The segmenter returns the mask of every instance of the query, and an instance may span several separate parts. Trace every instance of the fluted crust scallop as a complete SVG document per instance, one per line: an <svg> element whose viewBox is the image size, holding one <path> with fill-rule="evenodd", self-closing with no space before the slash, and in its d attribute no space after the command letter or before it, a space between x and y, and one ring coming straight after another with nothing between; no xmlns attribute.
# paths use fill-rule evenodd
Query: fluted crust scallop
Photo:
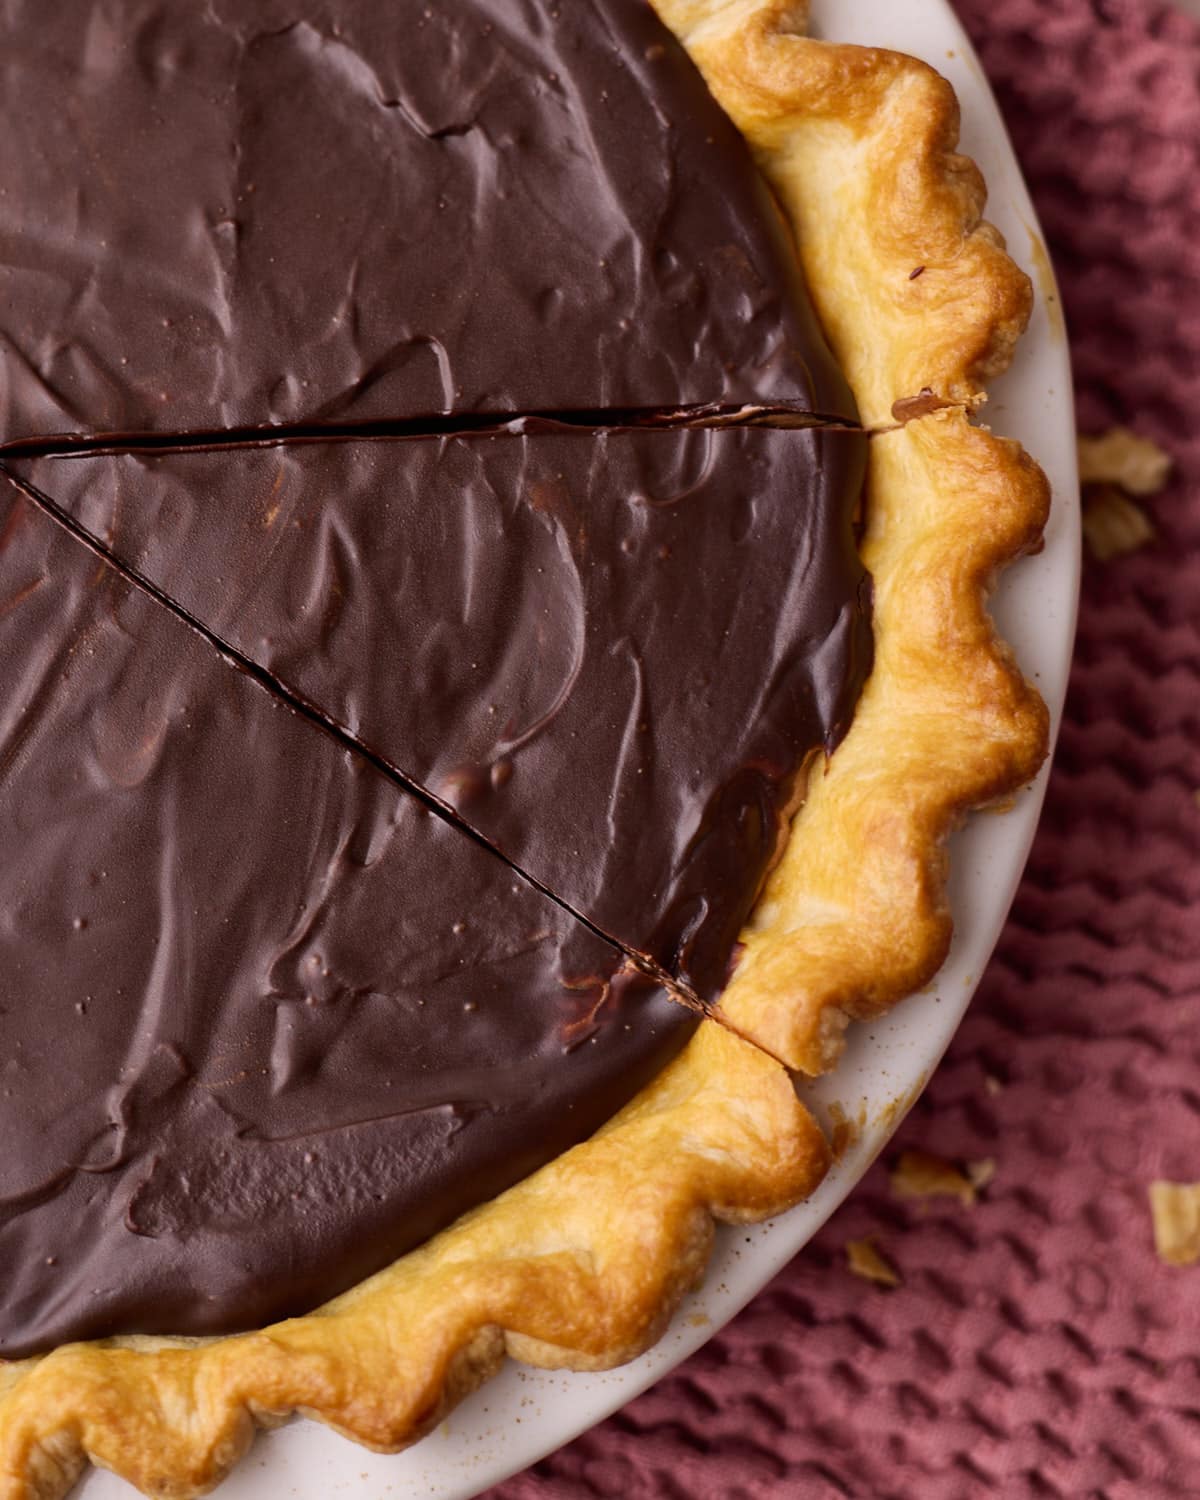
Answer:
<svg viewBox="0 0 1200 1500"><path fill-rule="evenodd" d="M981 217L987 190L975 163L958 153L959 107L952 87L927 64L897 52L814 40L803 35L809 5L793 0L654 0L659 13L687 47L716 97L749 142L793 227L813 299L836 356L854 391L864 425L874 429L892 424L894 407L928 392L945 401L974 406L983 396L983 382L1005 368L1032 309L1031 281L1005 253L1003 238Z"/></svg>
<svg viewBox="0 0 1200 1500"><path fill-rule="evenodd" d="M952 930L946 899L945 839L971 809L1000 802L1033 778L1046 754L1049 718L1037 692L1025 682L987 613L986 597L998 568L1038 545L1049 499L1045 476L1018 446L970 423L960 408L930 414L872 440L864 556L875 580L875 668L863 691L850 732L824 769L809 776L808 796L743 936L744 955L722 1003L733 1021L797 1070L817 1075L837 1063L847 1019L868 1019L928 983L945 959Z"/></svg>
<svg viewBox="0 0 1200 1500"><path fill-rule="evenodd" d="M1004 370L1031 311L1032 287L982 215L986 189L974 163L958 154L959 109L951 86L926 64L899 53L808 39L806 0L654 0L753 149L791 224L812 296L872 436L863 555L874 578L875 663L850 730L823 774L810 774L807 798L743 937L744 953L722 1005L737 1026L797 1070L816 1075L836 1064L849 1018L867 1019L929 982L946 957L952 929L946 902L945 838L971 809L1000 801L1034 777L1048 750L1048 714L992 625L985 603L997 571L1039 544L1051 497L1043 472L1020 448L967 420L984 395L983 380Z"/></svg>

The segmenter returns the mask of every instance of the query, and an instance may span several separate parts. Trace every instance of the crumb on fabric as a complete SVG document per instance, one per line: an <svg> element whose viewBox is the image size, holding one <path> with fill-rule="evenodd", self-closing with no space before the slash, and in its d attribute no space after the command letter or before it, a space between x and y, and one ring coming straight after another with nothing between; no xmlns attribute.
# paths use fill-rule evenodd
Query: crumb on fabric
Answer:
<svg viewBox="0 0 1200 1500"><path fill-rule="evenodd" d="M880 1250L875 1236L868 1236L862 1239L847 1241L846 1248L848 1267L852 1274L880 1286L895 1288L903 1283L897 1270Z"/></svg>
<svg viewBox="0 0 1200 1500"><path fill-rule="evenodd" d="M936 1197L954 1197L968 1208L976 1203L978 1194L994 1176L995 1161L988 1159L961 1165L922 1150L910 1150L902 1153L892 1168L890 1175L891 1187L898 1197L920 1199Z"/></svg>
<svg viewBox="0 0 1200 1500"><path fill-rule="evenodd" d="M1133 552L1153 541L1156 534L1150 518L1141 506L1114 485L1091 487L1085 494L1082 518L1084 537L1093 556L1101 563Z"/></svg>
<svg viewBox="0 0 1200 1500"><path fill-rule="evenodd" d="M1127 428L1118 426L1097 437L1080 436L1077 441L1081 484L1115 485L1130 495L1144 497L1158 493L1164 488L1172 467L1172 458L1153 441L1139 436Z"/></svg>
<svg viewBox="0 0 1200 1500"><path fill-rule="evenodd" d="M988 1158L966 1163L966 1174L977 1193L982 1192L995 1176L996 1166L994 1159Z"/></svg>
<svg viewBox="0 0 1200 1500"><path fill-rule="evenodd" d="M1083 530L1090 552L1101 562L1133 552L1153 541L1156 533L1150 516L1134 497L1147 497L1163 490L1172 469L1172 459L1159 445L1120 425L1097 437L1078 437L1079 476L1083 487Z"/></svg>
<svg viewBox="0 0 1200 1500"><path fill-rule="evenodd" d="M1163 1263L1178 1266L1187 1266L1200 1262L1200 1183L1187 1184L1156 1180L1148 1186L1156 1253Z"/></svg>

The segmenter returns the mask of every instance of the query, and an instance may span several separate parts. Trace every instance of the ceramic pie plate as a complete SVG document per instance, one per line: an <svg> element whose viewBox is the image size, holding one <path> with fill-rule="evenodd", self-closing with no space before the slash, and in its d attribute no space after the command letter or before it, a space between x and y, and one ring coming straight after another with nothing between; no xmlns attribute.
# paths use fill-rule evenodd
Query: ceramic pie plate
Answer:
<svg viewBox="0 0 1200 1500"><path fill-rule="evenodd" d="M955 1033L1000 934L1031 845L1045 792L1048 767L1005 816L978 816L953 840L950 897L957 929L951 956L932 987L871 1026L853 1029L845 1056L835 1073L805 1088L805 1098L827 1122L832 1110L863 1123L857 1137L810 1200L776 1220L748 1228L720 1230L704 1286L684 1302L665 1337L646 1355L619 1370L597 1375L534 1371L509 1363L499 1376L458 1407L438 1430L401 1455L374 1455L305 1420L259 1436L251 1453L218 1490L222 1500L330 1500L340 1494L371 1500L394 1496L468 1500L598 1423L679 1364L738 1312L806 1244L851 1191L914 1103ZM1037 297L1032 323L1009 374L993 384L985 418L999 433L1018 438L1046 469L1055 495L1043 551L1007 572L993 602L997 622L1050 707L1055 734L1060 719L1074 634L1080 569L1075 434L1068 349L1060 302L1040 229L999 112L970 44L946 0L813 0L814 34L848 42L892 47L924 59L950 79L963 106L962 148L979 163L989 186L988 217L1005 235L1010 253L1034 279ZM137 1492L111 1474L93 1471L75 1493L83 1500L130 1500Z"/></svg>

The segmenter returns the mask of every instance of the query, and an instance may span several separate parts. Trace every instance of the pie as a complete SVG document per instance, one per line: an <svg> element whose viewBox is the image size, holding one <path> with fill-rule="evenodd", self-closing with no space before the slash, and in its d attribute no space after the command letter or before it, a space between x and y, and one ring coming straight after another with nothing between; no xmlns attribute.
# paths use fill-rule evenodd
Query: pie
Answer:
<svg viewBox="0 0 1200 1500"><path fill-rule="evenodd" d="M600 1369L647 1348L704 1267L714 1222L765 1218L812 1192L830 1157L791 1080L835 1065L844 1029L927 983L946 954L944 835L970 809L1011 796L1045 757L1046 712L990 626L984 599L996 570L1038 544L1049 495L1035 463L972 418L1028 317L1030 288L987 223L948 85L912 58L806 38L804 6L782 0L451 0L385 6L362 0L63 1L46 16L27 0L5 12L2 85L13 147L0 163L0 1002L6 1151L0 1170L0 1470L13 1497L63 1495L91 1460L162 1496L211 1488L262 1425L302 1412L378 1449L410 1444L510 1355L541 1365Z"/></svg>

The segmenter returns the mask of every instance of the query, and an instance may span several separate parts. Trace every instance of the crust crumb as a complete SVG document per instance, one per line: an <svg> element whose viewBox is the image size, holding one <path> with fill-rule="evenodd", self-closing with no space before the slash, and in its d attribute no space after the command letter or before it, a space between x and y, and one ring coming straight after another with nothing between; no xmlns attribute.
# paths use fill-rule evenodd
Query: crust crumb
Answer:
<svg viewBox="0 0 1200 1500"><path fill-rule="evenodd" d="M939 411L952 408L961 404L939 396L929 387L925 387L917 395L899 398L892 405L891 412L893 419L901 425Z"/></svg>
<svg viewBox="0 0 1200 1500"><path fill-rule="evenodd" d="M1157 1180L1151 1183L1148 1190L1151 1210L1156 1253L1163 1263L1178 1266L1187 1266L1200 1262L1200 1183L1186 1184Z"/></svg>
<svg viewBox="0 0 1200 1500"><path fill-rule="evenodd" d="M1144 497L1159 493L1165 486L1172 468L1172 459L1157 443L1139 436L1125 427L1118 426L1097 437L1079 436L1078 441L1080 478L1082 485L1101 484L1115 485L1130 495Z"/></svg>
<svg viewBox="0 0 1200 1500"><path fill-rule="evenodd" d="M1092 486L1085 497L1082 519L1083 533L1091 552L1098 561L1103 562L1131 553L1152 542L1156 535L1152 522L1144 509L1114 485Z"/></svg>
<svg viewBox="0 0 1200 1500"><path fill-rule="evenodd" d="M868 1236L862 1239L847 1241L846 1248L848 1268L855 1276L886 1288L894 1288L902 1285L902 1279L896 1269L878 1248L876 1237Z"/></svg>
<svg viewBox="0 0 1200 1500"><path fill-rule="evenodd" d="M1081 436L1077 439L1080 477L1084 490L1083 531L1091 553L1101 562L1133 552L1152 541L1156 534L1151 518L1134 498L1155 495L1164 488L1172 468L1172 457L1155 443L1119 425L1096 437Z"/></svg>
<svg viewBox="0 0 1200 1500"><path fill-rule="evenodd" d="M861 1107L857 1118L852 1118L840 1103L832 1102L828 1109L831 1126L829 1133L830 1147L834 1160L840 1160L848 1150L860 1140L865 1120L865 1112Z"/></svg>
<svg viewBox="0 0 1200 1500"><path fill-rule="evenodd" d="M1103 563L1136 551L1155 540L1154 523L1134 496L1158 495L1172 472L1172 458L1155 443L1125 428L1113 428L1096 438L1079 438L1079 476L1083 486L1083 533L1093 556Z"/></svg>
<svg viewBox="0 0 1200 1500"><path fill-rule="evenodd" d="M994 1159L987 1158L966 1163L966 1173L977 1194L983 1191L995 1176L996 1166Z"/></svg>
<svg viewBox="0 0 1200 1500"><path fill-rule="evenodd" d="M979 1194L995 1174L995 1161L988 1159L959 1165L927 1152L912 1150L902 1153L891 1171L890 1178L892 1189L898 1197L917 1199L937 1197L954 1197L965 1207L973 1207Z"/></svg>
<svg viewBox="0 0 1200 1500"><path fill-rule="evenodd" d="M993 1097L997 1096L1004 1090L1005 1086L1004 1082L999 1078L990 1074L985 1074L984 1079L984 1086L987 1093Z"/></svg>

